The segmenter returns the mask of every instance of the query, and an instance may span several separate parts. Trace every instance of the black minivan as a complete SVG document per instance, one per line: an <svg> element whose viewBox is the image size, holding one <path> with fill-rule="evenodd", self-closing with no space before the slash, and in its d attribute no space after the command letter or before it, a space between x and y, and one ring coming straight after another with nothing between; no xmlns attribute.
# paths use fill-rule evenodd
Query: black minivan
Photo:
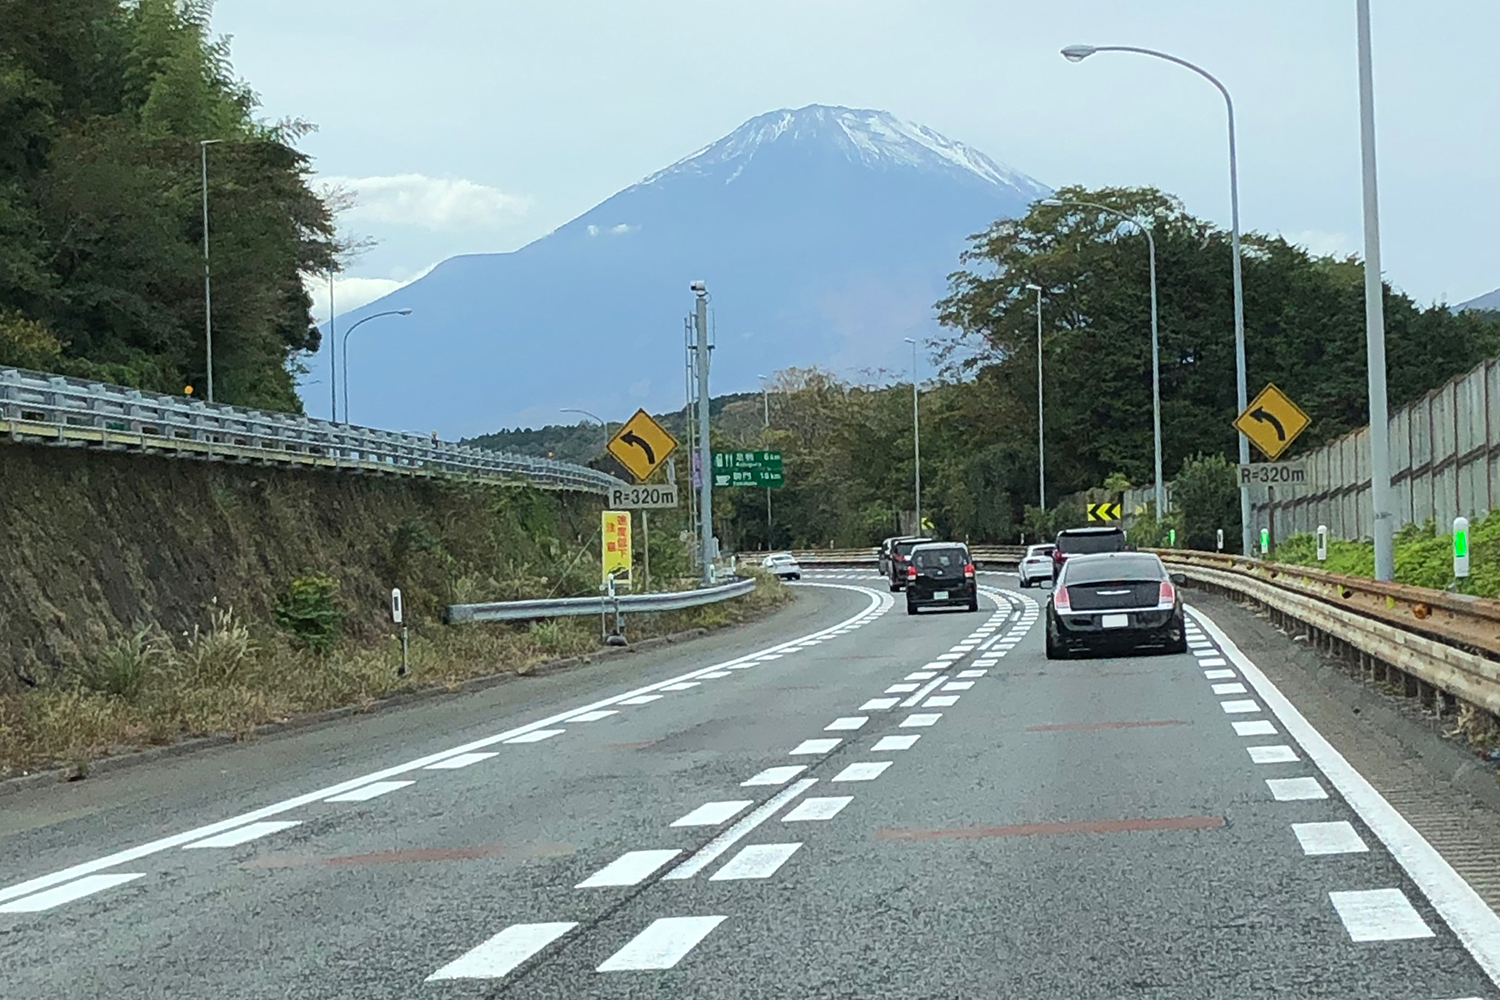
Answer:
<svg viewBox="0 0 1500 1000"><path fill-rule="evenodd" d="M928 542L911 548L906 565L907 613L915 615L921 607L946 606L964 606L970 611L978 611L977 586L973 562L966 546L956 542Z"/></svg>

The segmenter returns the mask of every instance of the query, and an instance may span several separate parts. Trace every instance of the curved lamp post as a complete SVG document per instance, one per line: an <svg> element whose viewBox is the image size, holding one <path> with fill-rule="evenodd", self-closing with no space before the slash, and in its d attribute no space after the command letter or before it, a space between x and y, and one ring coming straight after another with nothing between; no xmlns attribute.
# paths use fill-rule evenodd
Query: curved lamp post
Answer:
<svg viewBox="0 0 1500 1000"><path fill-rule="evenodd" d="M350 334L364 323L377 318L394 315L407 316L412 315L413 309L407 308L406 309L383 311L361 319L355 323L344 333L342 343L343 387L344 399L344 424L349 422L349 408L348 393L349 379L347 369L347 345Z"/></svg>

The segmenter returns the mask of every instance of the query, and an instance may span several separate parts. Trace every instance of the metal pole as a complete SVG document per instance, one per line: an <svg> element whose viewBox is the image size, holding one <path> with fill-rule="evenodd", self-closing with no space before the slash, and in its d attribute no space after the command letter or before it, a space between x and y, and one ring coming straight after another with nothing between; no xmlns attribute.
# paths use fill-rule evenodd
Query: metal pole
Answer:
<svg viewBox="0 0 1500 1000"><path fill-rule="evenodd" d="M705 586L713 583L712 538L712 495L713 473L711 461L709 374L710 351L708 343L707 294L703 284L695 283L696 302L695 306L696 362L698 405L698 443L701 478L699 496L700 520L700 546L702 557L702 581Z"/></svg>
<svg viewBox="0 0 1500 1000"><path fill-rule="evenodd" d="M922 538L923 524L921 512L921 487L919 400L917 371L918 357L918 346L916 340L909 338L904 338L907 342L912 344L913 358L912 372L913 386L913 412L915 469L914 484L915 522L914 534Z"/></svg>
<svg viewBox="0 0 1500 1000"><path fill-rule="evenodd" d="M1151 309L1151 333L1154 461L1156 517L1159 522L1165 518L1166 508L1163 472L1161 405L1160 392L1160 374L1156 258L1153 235L1149 227L1142 227L1147 237L1150 261Z"/></svg>
<svg viewBox="0 0 1500 1000"><path fill-rule="evenodd" d="M642 548L643 558L643 572L644 580L642 593L650 593L649 546L649 510L642 509L642 520L643 542Z"/></svg>
<svg viewBox="0 0 1500 1000"><path fill-rule="evenodd" d="M1043 345L1042 290L1040 286L1034 286L1037 299L1037 387L1038 403L1039 509L1045 512L1045 482L1043 401L1043 362L1042 353Z"/></svg>
<svg viewBox="0 0 1500 1000"><path fill-rule="evenodd" d="M411 315L412 309L402 309L384 311L362 318L347 329L342 340L342 349L344 405L344 423L349 423L349 406L348 395L349 379L347 369L347 348L349 336L360 326L368 321L386 316L397 315Z"/></svg>
<svg viewBox="0 0 1500 1000"><path fill-rule="evenodd" d="M334 273L331 268L328 275L329 283L330 315L328 323L328 337L330 357L331 413L330 421L336 424L338 415L337 362L335 331L334 288Z"/></svg>
<svg viewBox="0 0 1500 1000"><path fill-rule="evenodd" d="M772 504L771 487L766 487L766 494L767 551L772 547ZM764 376L760 376L762 383L764 413L763 420L764 429L769 429L769 397Z"/></svg>
<svg viewBox="0 0 1500 1000"><path fill-rule="evenodd" d="M220 140L200 140L204 276L206 375L207 402L213 403L215 399L213 373L212 326L210 256L208 187L207 170L207 146Z"/></svg>
<svg viewBox="0 0 1500 1000"><path fill-rule="evenodd" d="M1389 415L1387 394L1382 276L1380 250L1369 1L1356 0L1363 202L1365 300L1367 332L1367 370L1370 422L1369 431L1375 579L1385 581L1393 579L1393 519L1390 501L1390 472L1388 430Z"/></svg>

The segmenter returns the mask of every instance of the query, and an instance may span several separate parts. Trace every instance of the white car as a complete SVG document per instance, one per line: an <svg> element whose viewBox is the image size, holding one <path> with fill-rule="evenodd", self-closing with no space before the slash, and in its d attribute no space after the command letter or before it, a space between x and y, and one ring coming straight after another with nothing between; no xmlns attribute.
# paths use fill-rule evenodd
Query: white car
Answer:
<svg viewBox="0 0 1500 1000"><path fill-rule="evenodd" d="M790 553L773 553L762 560L762 567L769 572L782 579L800 580L801 574L801 566Z"/></svg>
<svg viewBox="0 0 1500 1000"><path fill-rule="evenodd" d="M1043 580L1051 581L1053 574L1053 566L1052 553L1055 548L1053 544L1030 545L1018 566L1019 587L1026 588L1032 586Z"/></svg>

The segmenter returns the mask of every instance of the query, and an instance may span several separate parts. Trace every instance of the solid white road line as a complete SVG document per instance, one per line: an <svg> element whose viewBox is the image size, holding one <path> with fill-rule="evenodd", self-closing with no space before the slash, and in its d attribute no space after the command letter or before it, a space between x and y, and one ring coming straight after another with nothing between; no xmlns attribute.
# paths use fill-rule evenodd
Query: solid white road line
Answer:
<svg viewBox="0 0 1500 1000"><path fill-rule="evenodd" d="M741 787L768 786L782 785L807 769L805 765L788 765L768 768L741 783Z"/></svg>
<svg viewBox="0 0 1500 1000"><path fill-rule="evenodd" d="M700 685L700 681L685 681L664 686L660 690L674 692L688 690Z"/></svg>
<svg viewBox="0 0 1500 1000"><path fill-rule="evenodd" d="M659 850L641 850L628 852L578 884L575 888L634 886L648 877L681 853L680 849L663 849Z"/></svg>
<svg viewBox="0 0 1500 1000"><path fill-rule="evenodd" d="M1267 746L1255 746L1246 748L1254 764L1268 764L1296 762L1300 759L1291 747L1284 745L1271 745Z"/></svg>
<svg viewBox="0 0 1500 1000"><path fill-rule="evenodd" d="M576 922L545 923L512 925L431 974L426 981L476 978L483 979L503 977L528 959L577 926Z"/></svg>
<svg viewBox="0 0 1500 1000"><path fill-rule="evenodd" d="M920 739L920 734L911 734L909 735L891 735L883 737L871 748L871 752L882 752L896 750L907 750Z"/></svg>
<svg viewBox="0 0 1500 1000"><path fill-rule="evenodd" d="M1235 671L1228 669L1217 669L1215 670L1205 670L1204 675L1206 679L1213 680L1232 678L1236 676Z"/></svg>
<svg viewBox="0 0 1500 1000"><path fill-rule="evenodd" d="M696 808L669 825L672 827L716 826L725 822L752 804L754 800L733 800L729 801L717 801L706 803Z"/></svg>
<svg viewBox="0 0 1500 1000"><path fill-rule="evenodd" d="M825 727L825 731L848 731L860 729L869 721L868 716L859 716L855 717L840 717Z"/></svg>
<svg viewBox="0 0 1500 1000"><path fill-rule="evenodd" d="M700 679L718 679L732 675L726 670L724 671L715 671L699 675Z"/></svg>
<svg viewBox="0 0 1500 1000"><path fill-rule="evenodd" d="M860 711L878 711L887 710L895 706L899 699L895 697L879 698L872 699L858 707Z"/></svg>
<svg viewBox="0 0 1500 1000"><path fill-rule="evenodd" d="M727 917L721 916L659 918L596 969L600 972L671 969Z"/></svg>
<svg viewBox="0 0 1500 1000"><path fill-rule="evenodd" d="M941 689L944 692L957 692L971 690L974 686L973 680L954 680L944 685Z"/></svg>
<svg viewBox="0 0 1500 1000"><path fill-rule="evenodd" d="M1227 714L1235 714L1252 713L1260 711L1260 707L1258 703L1253 700L1231 700L1221 702L1222 709Z"/></svg>
<svg viewBox="0 0 1500 1000"><path fill-rule="evenodd" d="M743 848L711 877L709 881L725 881L767 878L776 872L803 844L797 843L750 845Z"/></svg>
<svg viewBox="0 0 1500 1000"><path fill-rule="evenodd" d="M880 762L859 762L848 765L831 780L832 782L863 781L873 780L891 766L892 762L888 761Z"/></svg>
<svg viewBox="0 0 1500 1000"><path fill-rule="evenodd" d="M1368 852L1369 848L1348 821L1318 822L1292 824L1293 831L1306 855L1325 855Z"/></svg>
<svg viewBox="0 0 1500 1000"><path fill-rule="evenodd" d="M1329 892L1330 899L1352 940L1358 941L1396 940L1426 938L1435 936L1400 889Z"/></svg>
<svg viewBox="0 0 1500 1000"><path fill-rule="evenodd" d="M517 736L505 741L508 744L523 744L539 742L564 733L564 729L539 729Z"/></svg>
<svg viewBox="0 0 1500 1000"><path fill-rule="evenodd" d="M222 834L186 845L183 849L201 849L233 847L267 835L300 825L300 821L264 821L226 832Z"/></svg>
<svg viewBox="0 0 1500 1000"><path fill-rule="evenodd" d="M816 779L799 779L780 791L712 840L702 848L663 876L666 880L681 880L691 878L780 810L784 806L816 783Z"/></svg>
<svg viewBox="0 0 1500 1000"><path fill-rule="evenodd" d="M360 802L369 800L415 783L410 780L377 782L359 787L343 793L325 798L324 802Z"/></svg>
<svg viewBox="0 0 1500 1000"><path fill-rule="evenodd" d="M427 766L424 770L438 770L461 769L499 755L495 752L476 752L450 758ZM579 721L577 718L569 721Z"/></svg>
<svg viewBox="0 0 1500 1000"><path fill-rule="evenodd" d="M1234 722L1233 726L1237 735L1244 737L1264 735L1275 735L1277 731L1273 723L1267 720L1255 720L1251 721Z"/></svg>
<svg viewBox="0 0 1500 1000"><path fill-rule="evenodd" d="M647 704L663 698L663 695L655 694L646 694L637 696L623 700L618 704L635 706Z"/></svg>
<svg viewBox="0 0 1500 1000"><path fill-rule="evenodd" d="M121 873L115 874L91 875L24 897L0 905L0 913L19 913L40 912L54 907L142 877L145 873Z"/></svg>
<svg viewBox="0 0 1500 1000"><path fill-rule="evenodd" d="M911 708L930 694L945 682L947 676L939 676L905 699L900 705L904 708Z"/></svg>
<svg viewBox="0 0 1500 1000"><path fill-rule="evenodd" d="M1237 694L1246 694L1246 689L1244 685L1236 682L1232 683L1217 683L1212 685L1212 693L1217 696Z"/></svg>
<svg viewBox="0 0 1500 1000"><path fill-rule="evenodd" d="M838 738L823 738L821 739L808 739L803 741L788 754L792 755L823 754L830 752L843 741Z"/></svg>
<svg viewBox="0 0 1500 1000"><path fill-rule="evenodd" d="M1216 623L1192 608L1188 609L1253 686L1302 749L1404 869L1494 983L1500 986L1500 919L1454 869L1407 821L1301 714L1250 658L1244 655Z"/></svg>
<svg viewBox="0 0 1500 1000"><path fill-rule="evenodd" d="M1295 778L1266 779L1266 783L1276 801L1288 801L1326 799L1328 795L1314 777L1299 777Z"/></svg>
<svg viewBox="0 0 1500 1000"><path fill-rule="evenodd" d="M959 695L937 695L928 698L922 705L923 708L943 708L950 707L957 703L960 697Z"/></svg>
<svg viewBox="0 0 1500 1000"><path fill-rule="evenodd" d="M900 723L900 727L926 727L934 725L941 717L941 713L918 713L910 715Z"/></svg>
<svg viewBox="0 0 1500 1000"><path fill-rule="evenodd" d="M833 818L852 801L852 796L839 796L837 797L817 797L805 799L783 817L782 822L824 821Z"/></svg>

